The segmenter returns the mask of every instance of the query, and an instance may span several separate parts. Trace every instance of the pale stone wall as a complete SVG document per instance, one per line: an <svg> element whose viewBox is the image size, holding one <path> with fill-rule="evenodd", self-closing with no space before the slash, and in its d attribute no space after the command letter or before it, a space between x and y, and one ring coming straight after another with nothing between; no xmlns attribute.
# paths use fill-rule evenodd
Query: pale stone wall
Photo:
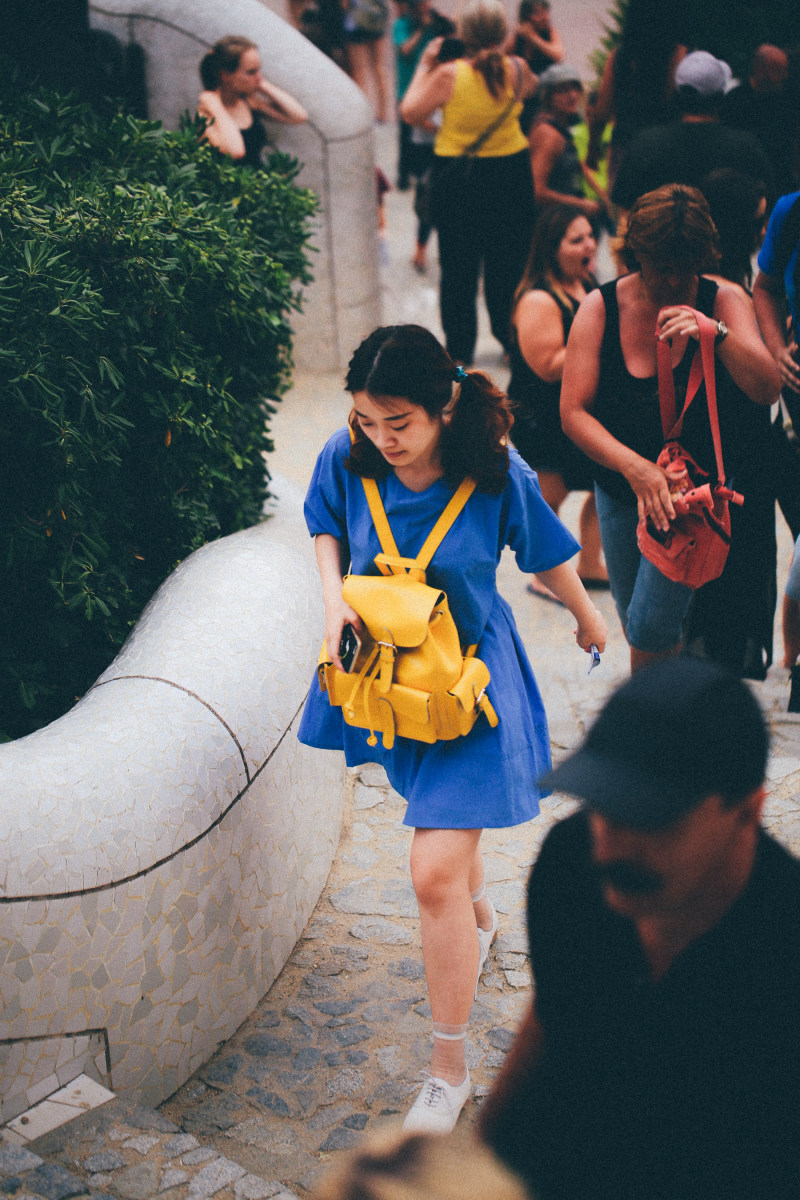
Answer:
<svg viewBox="0 0 800 1200"><path fill-rule="evenodd" d="M0 747L0 1124L84 1071L116 1091L136 1091L150 1104L168 1097L246 1018L279 973L316 904L338 845L343 803L342 756L308 750L295 740L300 713L316 661L322 620L317 576L297 497L284 495L280 515L259 526L207 545L186 560L156 594L117 659L74 709L42 731Z"/></svg>
<svg viewBox="0 0 800 1200"><path fill-rule="evenodd" d="M380 320L381 299L378 272L377 210L375 189L372 110L363 94L345 74L303 36L258 0L168 0L90 0L91 25L111 33L124 42L131 38L145 49L150 116L175 129L184 110L195 111L200 84L198 69L202 56L217 39L236 32L250 38L259 46L264 76L297 97L309 113L309 122L296 127L267 122L271 142L303 163L298 182L320 196L321 208L313 229L311 265L315 280L306 290L303 313L292 316L297 366L334 371L347 363L354 347Z"/></svg>

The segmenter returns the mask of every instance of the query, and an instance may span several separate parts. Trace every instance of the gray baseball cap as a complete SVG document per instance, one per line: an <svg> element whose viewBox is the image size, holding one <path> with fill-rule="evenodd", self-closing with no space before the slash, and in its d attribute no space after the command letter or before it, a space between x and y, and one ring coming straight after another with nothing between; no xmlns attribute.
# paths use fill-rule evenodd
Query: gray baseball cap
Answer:
<svg viewBox="0 0 800 1200"><path fill-rule="evenodd" d="M687 54L680 62L675 73L675 87L690 87L703 96L710 96L725 93L732 78L731 68L727 63L716 58L707 51L699 50Z"/></svg>

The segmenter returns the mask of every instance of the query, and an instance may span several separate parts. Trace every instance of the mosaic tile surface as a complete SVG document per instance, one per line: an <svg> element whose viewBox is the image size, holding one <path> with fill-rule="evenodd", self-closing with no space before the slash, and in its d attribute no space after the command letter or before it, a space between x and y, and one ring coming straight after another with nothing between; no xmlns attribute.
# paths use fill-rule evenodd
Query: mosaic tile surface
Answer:
<svg viewBox="0 0 800 1200"><path fill-rule="evenodd" d="M317 655L321 614L316 576L306 543L296 550L297 520L282 518L210 545L187 559L152 601L117 660L75 709L45 730L0 749L0 998L0 1120L8 1121L82 1073L115 1091L135 1089L151 1104L169 1095L242 1023L277 976L309 918L328 874L340 833L344 786L340 756L311 751L296 742L296 725Z"/></svg>

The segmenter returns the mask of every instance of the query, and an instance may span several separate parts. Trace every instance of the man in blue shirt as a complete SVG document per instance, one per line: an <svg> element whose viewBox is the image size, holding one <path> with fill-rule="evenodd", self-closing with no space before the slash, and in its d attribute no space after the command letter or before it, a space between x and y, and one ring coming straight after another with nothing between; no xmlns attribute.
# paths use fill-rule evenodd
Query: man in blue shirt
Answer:
<svg viewBox="0 0 800 1200"><path fill-rule="evenodd" d="M773 209L764 243L758 257L759 272L754 284L753 299L760 331L780 370L783 385L800 394L800 366L797 353L798 300L797 287L798 247L800 239L800 192L793 192L780 198ZM791 330L787 323L787 316L791 316Z"/></svg>

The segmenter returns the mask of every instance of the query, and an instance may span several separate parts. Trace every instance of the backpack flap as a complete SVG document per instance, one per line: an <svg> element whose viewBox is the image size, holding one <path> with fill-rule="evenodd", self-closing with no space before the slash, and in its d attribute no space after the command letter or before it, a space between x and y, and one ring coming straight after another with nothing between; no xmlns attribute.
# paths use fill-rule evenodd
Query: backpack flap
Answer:
<svg viewBox="0 0 800 1200"><path fill-rule="evenodd" d="M427 636L429 623L436 607L444 599L441 591L414 580L406 575L394 575L390 577L347 575L343 584L343 598L359 614L374 641L387 641L399 648L419 647Z"/></svg>

